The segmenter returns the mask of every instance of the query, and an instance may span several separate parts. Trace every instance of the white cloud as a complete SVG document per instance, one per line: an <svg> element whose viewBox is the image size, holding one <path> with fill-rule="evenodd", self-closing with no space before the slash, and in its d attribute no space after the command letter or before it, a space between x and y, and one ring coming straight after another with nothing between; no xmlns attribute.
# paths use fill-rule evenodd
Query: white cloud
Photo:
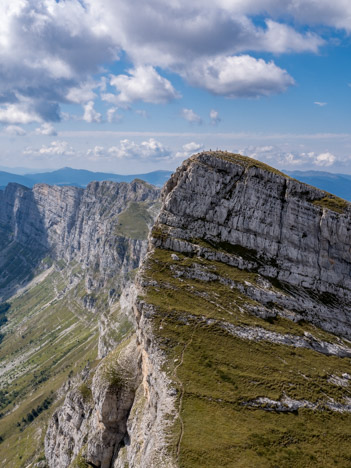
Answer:
<svg viewBox="0 0 351 468"><path fill-rule="evenodd" d="M98 145L93 148L88 150L87 152L87 156L90 160L95 161L100 159L105 156L105 148L102 146L98 146Z"/></svg>
<svg viewBox="0 0 351 468"><path fill-rule="evenodd" d="M201 60L194 63L193 66L185 71L185 75L189 82L196 86L202 87L214 94L221 95L232 98L241 97L257 97L263 95L268 95L285 91L287 87L294 84L293 78L284 70L278 67L272 62L266 62L262 59L256 59L247 55L239 56L222 56L207 60Z"/></svg>
<svg viewBox="0 0 351 468"><path fill-rule="evenodd" d="M14 136L24 136L26 135L26 131L21 127L13 125L10 125L5 128L4 132L9 135Z"/></svg>
<svg viewBox="0 0 351 468"><path fill-rule="evenodd" d="M43 119L35 112L29 108L29 106L25 103L17 103L15 104L9 104L4 106L0 106L0 122L10 124L26 124L32 122L39 122Z"/></svg>
<svg viewBox="0 0 351 468"><path fill-rule="evenodd" d="M51 123L43 123L40 127L35 130L35 132L37 135L56 136L57 134L56 130L55 129Z"/></svg>
<svg viewBox="0 0 351 468"><path fill-rule="evenodd" d="M264 32L260 31L256 38L257 42L261 44L261 51L269 51L274 53L301 52L308 52L317 53L324 42L320 37L312 33L301 34L296 31L289 25L279 23L267 18L266 23L267 28ZM258 44L255 50L260 50ZM261 35L261 41L259 39Z"/></svg>
<svg viewBox="0 0 351 468"><path fill-rule="evenodd" d="M58 103L65 102L67 94L82 83L99 70L100 65L116 58L117 44L111 40L111 34L100 24L100 19L93 14L90 8L78 0L68 0L64 2L57 2L53 0L2 0L0 4L1 23L0 30L0 101L10 106L25 100L27 104L27 112L17 113L17 118L9 118L7 114L14 114L13 109L8 110L4 117L5 108L0 111L3 120L20 123L44 121L56 121L60 119Z"/></svg>
<svg viewBox="0 0 351 468"><path fill-rule="evenodd" d="M285 8L296 0L285 0L283 9L277 0L256 1L220 0L195 0L191 1L181 0L169 4L155 0L135 0L131 2L124 0L94 0L94 10L104 17L104 22L115 39L136 63L147 63L163 67L169 67L186 63L190 65L192 60L202 57L213 57L217 55L231 55L246 51L261 51L277 53L311 51L315 53L324 41L315 34L301 32L286 24L281 24L269 17L276 13L284 19ZM266 24L258 27L249 16L260 15L267 19ZM272 11L267 15L268 7Z"/></svg>
<svg viewBox="0 0 351 468"><path fill-rule="evenodd" d="M118 109L117 107L111 107L113 108L109 108L107 112L107 121L110 123L115 122L119 122L122 120L123 116L117 113Z"/></svg>
<svg viewBox="0 0 351 468"><path fill-rule="evenodd" d="M49 145L44 145L39 149L29 147L24 150L22 154L29 155L40 155L63 156L72 156L76 154L74 149L67 143L69 142L63 141L58 140L53 142Z"/></svg>
<svg viewBox="0 0 351 468"><path fill-rule="evenodd" d="M170 159L179 159L183 160L187 158L193 154L198 152L202 150L203 149L203 145L195 142L191 142L184 144L182 147L182 151L176 152L173 158Z"/></svg>
<svg viewBox="0 0 351 468"><path fill-rule="evenodd" d="M175 90L170 81L158 74L156 70L151 66L139 66L128 71L129 75L119 75L111 77L110 84L116 88L118 94L116 95L109 93L102 95L103 99L109 102L125 106L135 101L142 101L155 104L166 103L170 101L181 97L179 93Z"/></svg>
<svg viewBox="0 0 351 468"><path fill-rule="evenodd" d="M88 103L83 106L84 110L83 120L89 123L97 122L97 123L101 122L101 114L94 109L94 103L93 101L89 101Z"/></svg>
<svg viewBox="0 0 351 468"><path fill-rule="evenodd" d="M314 104L320 107L323 107L327 105L327 104L328 103L324 102L315 101Z"/></svg>
<svg viewBox="0 0 351 468"><path fill-rule="evenodd" d="M87 101L91 101L96 100L97 94L92 90L97 87L97 83L83 83L78 86L73 87L69 89L66 95L67 100L71 102L81 104L89 102Z"/></svg>
<svg viewBox="0 0 351 468"><path fill-rule="evenodd" d="M267 163L275 167L282 167L288 169L306 169L332 166L333 164L337 162L337 157L328 151L319 153L312 151L293 151L277 146L268 145L266 146L249 146L239 150L239 153Z"/></svg>
<svg viewBox="0 0 351 468"><path fill-rule="evenodd" d="M326 153L322 153L317 156L314 161L317 166L322 166L326 167L331 166L336 160L336 156L329 152L324 152Z"/></svg>
<svg viewBox="0 0 351 468"><path fill-rule="evenodd" d="M158 141L153 138L149 138L151 139L139 143L126 139L120 141L119 146L114 146L109 148L108 152L111 157L121 159L127 158L146 159L159 159L168 156L170 152L162 143Z"/></svg>
<svg viewBox="0 0 351 468"><path fill-rule="evenodd" d="M202 118L191 109L185 108L183 108L181 112L181 116L186 120L191 123L195 123L200 124L202 123Z"/></svg>
<svg viewBox="0 0 351 468"><path fill-rule="evenodd" d="M103 93L104 99L114 105L127 106L136 101L163 103L179 97L171 82L162 75L162 69L182 76L195 86L204 88L215 94L236 97L267 95L285 90L293 84L293 79L273 62L267 62L255 56L260 53L317 53L325 42L313 29L323 33L324 29L318 26L325 25L351 32L351 3L347 0L240 0L180 0L170 3L153 0L83 0L1 0L0 5L0 104L0 121L10 124L61 120L59 103L71 103L88 104L95 101L98 94ZM122 50L133 64L129 73L113 77L111 82L118 93L106 92L104 83L96 84L92 77L107 71L102 68L116 61ZM259 25L253 17L260 17L265 20ZM96 113L87 117L97 122Z"/></svg>
<svg viewBox="0 0 351 468"><path fill-rule="evenodd" d="M221 120L221 118L219 116L219 112L213 109L210 112L210 121L212 125L217 125Z"/></svg>

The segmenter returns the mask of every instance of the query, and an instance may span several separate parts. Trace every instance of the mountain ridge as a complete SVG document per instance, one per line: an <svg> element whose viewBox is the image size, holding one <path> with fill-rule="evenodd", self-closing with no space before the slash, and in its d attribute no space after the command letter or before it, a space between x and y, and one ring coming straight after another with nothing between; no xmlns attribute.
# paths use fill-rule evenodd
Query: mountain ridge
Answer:
<svg viewBox="0 0 351 468"><path fill-rule="evenodd" d="M140 179L156 186L162 186L172 173L171 171L162 170L154 171L148 173L129 175L125 175L101 172L96 172L80 169L75 169L66 167L61 169L49 172L31 173L21 175L13 174L8 172L0 171L0 188L4 188L9 183L16 182L30 188L39 183L46 183L49 185L70 185L85 188L90 182L97 181L131 182L135 179Z"/></svg>
<svg viewBox="0 0 351 468"><path fill-rule="evenodd" d="M161 209L146 242L147 230L138 228L143 237L144 259L138 271L125 270L127 287L113 295L115 276L100 290L110 269L119 274L119 263L110 258L118 236L128 233L131 240L135 237L133 214L144 223L145 210L138 210L125 195L123 209L110 231L111 212L103 210L111 205L110 182L90 184L85 208L81 211L86 228L72 236L56 218L62 210L56 193L62 190L64 201L73 206L66 194L82 189L52 187L52 197L44 195L49 186L37 186L37 196L50 207L45 223L50 227L48 239L60 239L59 256L69 263L63 288L76 281L77 266L72 259L91 270L85 277L83 302L99 321L100 338L99 359L68 381L63 399L56 404L45 435L45 457L32 461L33 468L73 468L93 466L104 468L174 468L214 468L259 466L263 468L302 466L309 468L348 467L351 459L351 305L351 204L331 194L298 181L263 163L236 154L214 151L193 155L180 166L163 188ZM109 233L105 261L96 270L94 256L89 255L89 245L99 250L99 215ZM28 228L18 236L39 235L28 218ZM100 193L103 204L94 207L91 196ZM77 304L78 292L68 297L68 305ZM78 248L80 235L87 239L86 247ZM26 421L26 430L36 426ZM27 197L28 189L18 188Z"/></svg>

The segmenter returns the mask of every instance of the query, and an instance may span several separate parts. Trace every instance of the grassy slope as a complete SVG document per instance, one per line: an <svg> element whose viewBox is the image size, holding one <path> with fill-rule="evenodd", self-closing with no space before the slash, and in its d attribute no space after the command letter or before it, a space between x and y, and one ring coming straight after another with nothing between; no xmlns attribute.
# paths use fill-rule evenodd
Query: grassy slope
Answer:
<svg viewBox="0 0 351 468"><path fill-rule="evenodd" d="M149 228L153 221L150 211L154 209L158 204L154 202L131 202L125 211L118 216L118 223L116 229L116 234L122 236L134 239L144 240L147 239Z"/></svg>
<svg viewBox="0 0 351 468"><path fill-rule="evenodd" d="M119 310L116 306L111 312L108 306L108 290L113 288L120 294L120 278L116 277L110 279L105 288L97 293L87 294L84 284L84 274L78 265L65 265L65 261L59 260L48 276L44 275L37 285L37 279L22 293L7 300L12 306L6 314L8 321L1 331L5 336L0 344L0 467L13 468L24 467L43 456L43 441L47 422L58 403L56 392L67 380L68 376L73 376L81 371L89 360L95 361L97 353L98 331L97 320L99 316L83 306L83 298L90 295L99 314L109 313L109 320L115 320L118 325L109 330L109 338L117 342L127 335L131 326L128 320L119 317ZM130 203L126 210L119 215L115 235L133 239L146 239L153 216L159 208L159 202ZM32 258L29 250L11 242L11 238L4 232L0 231L2 246L8 245L9 250L4 257L7 263L2 267L6 274L2 280L0 274L0 288L4 288L12 280L23 280L38 273L30 267L40 261L42 257L41 253ZM28 415L33 411L39 413L32 421L28 420ZM130 278L136 273L130 271ZM73 281L74 287L68 287ZM48 265L52 261L48 258Z"/></svg>
<svg viewBox="0 0 351 468"><path fill-rule="evenodd" d="M238 339L217 326L206 323L206 318L214 318L234 324L258 325L271 330L302 335L304 331L312 332L314 336L334 342L337 338L306 324L301 325L285 320L278 320L273 324L245 313L245 302L250 300L237 291L215 281L190 280L175 276L171 267L188 267L196 262L223 277L238 281L255 282L255 275L220 264L199 259L192 259L179 254L180 261L172 261L170 251L156 249L147 264L146 276L159 284L147 287L145 300L156 307L157 313L153 319L154 332L168 358L165 369L178 387L178 402L181 419L176 420L171 438L170 448L183 468L253 467L349 467L351 463L351 414L337 413L323 408L323 403L330 398L343 403L345 397L351 397L351 389L336 386L328 381L328 376L351 372L350 359L327 356L309 350L277 345L267 342L255 342ZM322 411L300 409L297 414L285 414L249 408L243 403L261 396L277 400L286 395L292 398L320 402Z"/></svg>
<svg viewBox="0 0 351 468"><path fill-rule="evenodd" d="M11 468L27 466L30 461L40 458L46 423L58 401L54 392L66 382L68 375L77 374L86 364L87 360L94 361L97 347L97 330L96 317L81 305L78 299L85 291L77 276L77 285L69 291L65 291L67 284L67 270L54 270L40 283L30 288L17 297L10 299L11 308L8 314L5 337L0 347L0 386L2 391L0 412L4 414L0 421L0 435L5 439L0 445L0 466ZM30 422L27 416L33 409L38 412L39 407L42 411ZM16 363L13 368L3 374L4 366L9 363Z"/></svg>

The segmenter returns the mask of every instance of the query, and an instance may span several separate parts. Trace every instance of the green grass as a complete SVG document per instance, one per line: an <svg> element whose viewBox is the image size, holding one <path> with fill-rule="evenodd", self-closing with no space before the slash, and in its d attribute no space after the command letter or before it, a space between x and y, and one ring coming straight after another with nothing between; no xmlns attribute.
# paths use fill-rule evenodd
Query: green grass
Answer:
<svg viewBox="0 0 351 468"><path fill-rule="evenodd" d="M146 277L158 283L147 288L144 300L153 305L157 313L151 318L156 339L166 358L164 369L178 389L178 404L184 427L184 433L180 443L179 464L183 468L252 467L348 467L351 463L351 415L333 412L322 406L330 398L343 404L345 397L351 397L350 389L337 386L328 381L328 376L350 372L351 359L326 356L310 350L261 342L246 341L231 335L216 324L206 323L208 317L238 325L254 325L280 332L302 335L304 331L312 332L314 336L334 342L335 337L308 324L300 325L280 318L272 324L245 312L245 304L251 300L237 290L216 281L205 281L185 279L174 274L174 266L185 271L195 263L211 272L240 283L247 281L254 285L257 275L221 264L177 254L180 260L173 262L169 251L156 249L148 260ZM285 395L295 399L319 402L321 411L299 410L297 414L281 414L248 407L246 403L259 397L267 397L278 401ZM170 451L176 456L180 430L179 420L176 420L170 435ZM176 367L183 354L183 364Z"/></svg>
<svg viewBox="0 0 351 468"><path fill-rule="evenodd" d="M91 465L87 463L82 454L79 454L73 461L69 466L69 468L90 468L91 466Z"/></svg>
<svg viewBox="0 0 351 468"><path fill-rule="evenodd" d="M149 230L149 226L153 221L152 217L148 210L152 205L152 203L144 202L131 202L126 210L121 213L118 217L118 223L116 229L116 234L121 236L126 237L133 239L145 240L147 238Z"/></svg>
<svg viewBox="0 0 351 468"><path fill-rule="evenodd" d="M92 362L96 359L98 334L96 316L84 308L79 298L83 286L80 282L76 287L65 293L63 291L67 284L67 271L53 271L45 280L17 297L9 300L11 307L8 311L8 322L4 330L5 335L0 347L0 371L8 362L16 364L0 377L0 385L4 395L0 394L3 415L0 421L0 431L4 439L0 447L0 458L6 467L11 468L26 466L38 457L41 451L47 423L53 411L60 402L55 398L55 393L66 381L68 376L80 372L86 365L88 361ZM63 295L60 299L56 298L55 290ZM32 421L30 414L35 416Z"/></svg>
<svg viewBox="0 0 351 468"><path fill-rule="evenodd" d="M231 153L224 151L211 151L199 154L208 154L212 156L210 157L215 157L229 162L239 164L243 166L248 169L252 167L256 167L263 170L285 177L283 178L291 179L291 177L272 167L262 162L246 156L239 154ZM200 155L195 155L191 158L197 159Z"/></svg>
<svg viewBox="0 0 351 468"><path fill-rule="evenodd" d="M349 206L349 202L345 200L330 194L329 194L324 197L318 200L314 200L312 203L316 206L320 206L320 207L329 209L330 210L338 213L343 214L348 206Z"/></svg>
<svg viewBox="0 0 351 468"><path fill-rule="evenodd" d="M89 402L91 399L92 401L92 393L91 389L88 385L87 383L83 383L78 387L78 391L79 391L82 397L84 402Z"/></svg>

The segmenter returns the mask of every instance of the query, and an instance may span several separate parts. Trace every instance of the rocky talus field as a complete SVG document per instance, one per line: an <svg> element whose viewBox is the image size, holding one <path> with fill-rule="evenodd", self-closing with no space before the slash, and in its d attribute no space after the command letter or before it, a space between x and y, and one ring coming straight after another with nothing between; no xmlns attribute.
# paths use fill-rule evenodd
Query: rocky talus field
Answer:
<svg viewBox="0 0 351 468"><path fill-rule="evenodd" d="M183 163L163 188L160 208L157 190L137 180L131 184L94 183L83 189L36 186L28 192L21 186L9 186L0 196L0 223L3 227L2 282L0 373L3 404L0 435L1 466L49 468L222 468L351 467L351 203L295 180L256 160L220 151L196 154Z"/></svg>

